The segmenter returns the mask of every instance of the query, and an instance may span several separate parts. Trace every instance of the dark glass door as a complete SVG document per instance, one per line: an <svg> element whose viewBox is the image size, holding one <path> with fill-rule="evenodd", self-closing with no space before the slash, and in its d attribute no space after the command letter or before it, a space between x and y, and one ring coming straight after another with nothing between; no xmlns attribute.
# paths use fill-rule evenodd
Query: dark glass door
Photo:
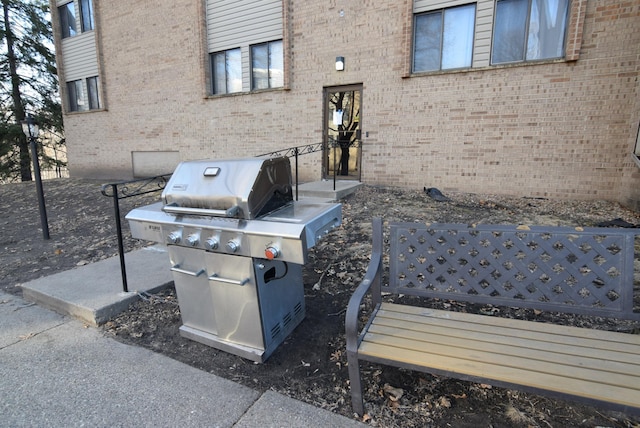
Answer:
<svg viewBox="0 0 640 428"><path fill-rule="evenodd" d="M324 135L323 178L328 179L335 175L337 179L348 179L361 180L361 111L362 85L351 85L338 87L325 88L324 94Z"/></svg>

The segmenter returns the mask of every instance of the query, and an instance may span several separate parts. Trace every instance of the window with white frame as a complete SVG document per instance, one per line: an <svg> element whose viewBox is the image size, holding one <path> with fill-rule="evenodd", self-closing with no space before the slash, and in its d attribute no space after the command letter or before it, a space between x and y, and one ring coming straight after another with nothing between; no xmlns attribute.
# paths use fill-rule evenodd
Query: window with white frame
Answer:
<svg viewBox="0 0 640 428"><path fill-rule="evenodd" d="M476 8L476 4L468 4L414 15L414 32L412 72L419 72L433 71L471 67L472 61Z"/></svg>
<svg viewBox="0 0 640 428"><path fill-rule="evenodd" d="M211 61L213 89L212 94L228 94L242 91L242 73L241 48L236 48L228 50L214 53L210 55Z"/></svg>
<svg viewBox="0 0 640 428"><path fill-rule="evenodd" d="M569 0L497 0L494 22L491 60L492 64L510 63L560 58L564 57L564 46L569 4Z"/></svg>
<svg viewBox="0 0 640 428"><path fill-rule="evenodd" d="M77 35L75 8L74 2L70 2L58 7L58 12L61 30L61 35L63 39Z"/></svg>
<svg viewBox="0 0 640 428"><path fill-rule="evenodd" d="M252 82L252 90L267 89L281 87L284 85L283 64L283 54L282 39L275 41L269 42L251 46Z"/></svg>

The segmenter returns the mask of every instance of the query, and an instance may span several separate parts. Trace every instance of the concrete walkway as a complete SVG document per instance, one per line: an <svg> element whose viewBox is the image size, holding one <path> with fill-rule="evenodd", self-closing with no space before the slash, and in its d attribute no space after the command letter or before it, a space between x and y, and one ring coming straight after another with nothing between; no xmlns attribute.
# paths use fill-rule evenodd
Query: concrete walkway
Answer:
<svg viewBox="0 0 640 428"><path fill-rule="evenodd" d="M0 291L0 427L178 427L355 427L363 424L270 391L262 393L194 368L143 348L123 344L105 336L98 330L82 322L46 309L15 296Z"/></svg>

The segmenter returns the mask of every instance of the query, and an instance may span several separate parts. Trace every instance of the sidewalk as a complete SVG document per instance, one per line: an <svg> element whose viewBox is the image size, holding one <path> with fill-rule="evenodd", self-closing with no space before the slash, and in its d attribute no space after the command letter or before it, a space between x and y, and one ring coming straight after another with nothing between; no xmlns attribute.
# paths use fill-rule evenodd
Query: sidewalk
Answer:
<svg viewBox="0 0 640 428"><path fill-rule="evenodd" d="M57 314L13 295L0 292L0 405L0 427L74 427L78 426L163 427L335 427L364 426L357 422L270 391L263 393L196 369L145 349L123 344L102 335L100 331L70 317Z"/></svg>
<svg viewBox="0 0 640 428"><path fill-rule="evenodd" d="M148 350L114 341L92 326L125 309L138 292L151 292L171 282L168 255L164 247L152 247L127 253L125 257L131 293L122 293L118 256L22 284L24 299L0 291L0 427L72 427L81 426L104 427L310 427L348 427L365 426L358 422L271 391L263 393L197 369Z"/></svg>

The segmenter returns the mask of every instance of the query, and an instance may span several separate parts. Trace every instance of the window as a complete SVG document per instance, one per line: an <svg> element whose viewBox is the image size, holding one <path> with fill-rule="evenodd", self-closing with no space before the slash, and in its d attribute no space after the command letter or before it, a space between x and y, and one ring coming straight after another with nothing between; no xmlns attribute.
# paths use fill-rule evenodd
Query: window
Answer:
<svg viewBox="0 0 640 428"><path fill-rule="evenodd" d="M431 71L470 67L472 58L476 5L472 4L437 11L424 13L415 15L414 22L414 39L413 72Z"/></svg>
<svg viewBox="0 0 640 428"><path fill-rule="evenodd" d="M242 91L241 51L239 48L238 48L212 54L211 55L213 81L213 94L225 94L238 92Z"/></svg>
<svg viewBox="0 0 640 428"><path fill-rule="evenodd" d="M99 78L95 76L82 80L76 80L67 82L68 102L69 100L68 111L75 112L99 109L101 108L99 96Z"/></svg>
<svg viewBox="0 0 640 428"><path fill-rule="evenodd" d="M568 11L569 0L497 0L493 34L492 64L508 63L559 58L564 57L564 40Z"/></svg>
<svg viewBox="0 0 640 428"><path fill-rule="evenodd" d="M78 34L76 18L75 3L72 1L62 6L58 7L58 11L62 35L62 38L66 38L74 36ZM93 10L92 0L79 0L80 14L80 19L81 31L84 32L94 30L95 26Z"/></svg>
<svg viewBox="0 0 640 428"><path fill-rule="evenodd" d="M207 49L211 64L211 87L209 92L220 94L243 92L284 86L285 82L283 70L284 60L283 50L286 45L283 41L284 31L284 9L282 0L253 0L249 1L205 0Z"/></svg>
<svg viewBox="0 0 640 428"><path fill-rule="evenodd" d="M67 86L69 102L69 111L73 112L82 111L86 110L86 105L84 99L84 93L83 89L82 80L74 80L76 81L67 82Z"/></svg>
<svg viewBox="0 0 640 428"><path fill-rule="evenodd" d="M74 2L70 2L62 6L58 7L58 11L60 20L60 24L62 33L62 38L66 38L77 35L77 30L75 16L75 9Z"/></svg>
<svg viewBox="0 0 640 428"><path fill-rule="evenodd" d="M93 110L94 109L99 109L100 107L98 85L98 77L91 77L86 79L89 105L89 109Z"/></svg>
<svg viewBox="0 0 640 428"><path fill-rule="evenodd" d="M80 0L81 22L82 32L94 30L94 22L93 11L92 0Z"/></svg>
<svg viewBox="0 0 640 428"><path fill-rule="evenodd" d="M283 49L282 40L265 43L251 46L252 82L252 90L266 89L280 87L284 86L283 61Z"/></svg>

